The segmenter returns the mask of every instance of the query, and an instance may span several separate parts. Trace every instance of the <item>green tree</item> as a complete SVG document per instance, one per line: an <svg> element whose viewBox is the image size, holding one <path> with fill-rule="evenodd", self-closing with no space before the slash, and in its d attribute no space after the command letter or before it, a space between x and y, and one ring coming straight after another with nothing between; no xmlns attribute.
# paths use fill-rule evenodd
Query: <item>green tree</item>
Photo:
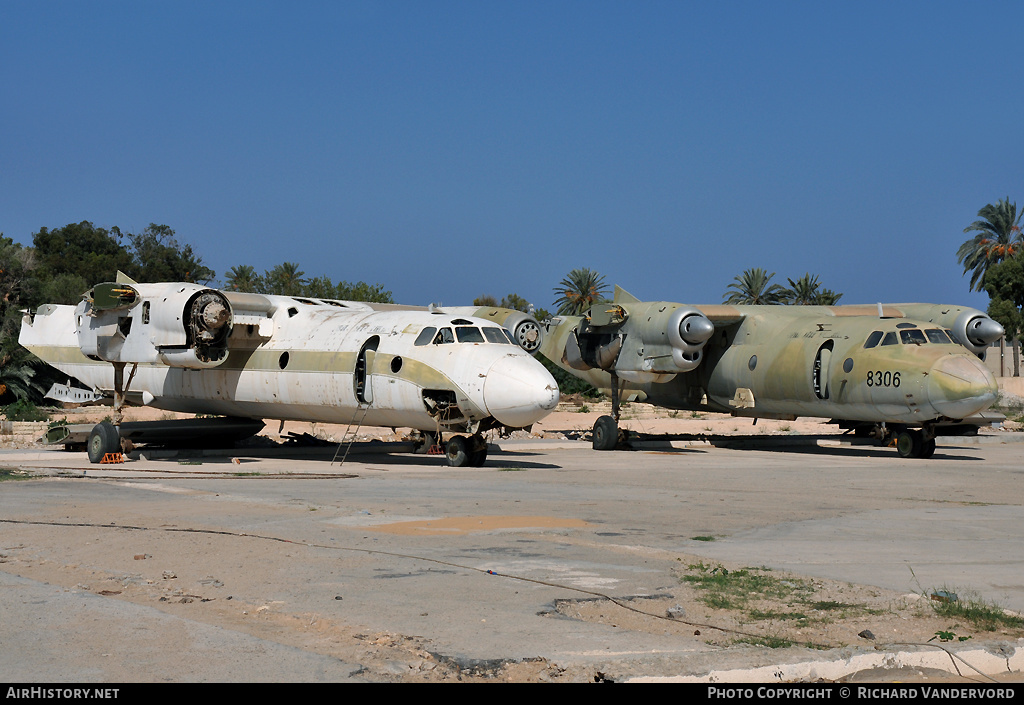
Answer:
<svg viewBox="0 0 1024 705"><path fill-rule="evenodd" d="M361 281L354 283L342 281L336 286L337 294L336 298L344 300L369 302L378 303L394 303L392 292L384 289L382 284L371 284Z"/></svg>
<svg viewBox="0 0 1024 705"><path fill-rule="evenodd" d="M303 287L303 295L309 297L321 299L334 299L338 298L338 289L329 276L323 275L308 280Z"/></svg>
<svg viewBox="0 0 1024 705"><path fill-rule="evenodd" d="M987 268L983 281L983 287L990 297L988 315L1003 326L1006 338L1013 342L1015 372L1019 372L1019 343L1024 332L1024 253L1019 253Z"/></svg>
<svg viewBox="0 0 1024 705"><path fill-rule="evenodd" d="M174 237L175 231L168 226L151 223L141 234L129 234L134 268L128 273L136 280L142 282L189 282L207 284L215 278L214 271L202 264L202 258L195 253L190 245L181 245Z"/></svg>
<svg viewBox="0 0 1024 705"><path fill-rule="evenodd" d="M963 230L964 234L976 231L977 235L963 243L957 251L958 262L964 266L964 275L971 271L970 289L980 291L984 288L984 277L988 268L1021 251L1023 241L1020 223L1024 212L1018 214L1015 202L1011 204L1008 197L998 201L996 205L988 204L978 211L979 219Z"/></svg>
<svg viewBox="0 0 1024 705"><path fill-rule="evenodd" d="M608 288L604 281L604 277L597 272L586 268L578 268L570 271L568 275L554 289L554 293L558 295L554 302L558 315L569 315L576 316L581 315L595 304L606 301Z"/></svg>
<svg viewBox="0 0 1024 705"><path fill-rule="evenodd" d="M781 302L785 290L781 285L770 283L775 273L768 274L765 269L757 268L745 270L742 275L735 277L734 282L726 288L735 290L723 297L724 303L734 305L749 305L776 304Z"/></svg>
<svg viewBox="0 0 1024 705"><path fill-rule="evenodd" d="M134 264L132 255L122 242L123 236L116 226L109 230L95 227L91 222L83 221L77 224L70 224L55 230L41 229L33 235L33 242L40 278L64 274L77 274L92 285L107 281L113 281L118 270L132 273Z"/></svg>

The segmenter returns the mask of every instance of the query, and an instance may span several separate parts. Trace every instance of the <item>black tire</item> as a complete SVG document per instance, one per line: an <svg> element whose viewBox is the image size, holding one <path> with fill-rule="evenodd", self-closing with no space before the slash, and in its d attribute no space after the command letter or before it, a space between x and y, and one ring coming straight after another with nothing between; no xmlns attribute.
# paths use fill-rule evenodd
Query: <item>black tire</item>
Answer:
<svg viewBox="0 0 1024 705"><path fill-rule="evenodd" d="M931 458L935 452L936 446L936 440L933 438L923 442L921 452L919 457L923 459Z"/></svg>
<svg viewBox="0 0 1024 705"><path fill-rule="evenodd" d="M105 454L120 452L120 439L118 429L111 423L104 421L94 426L90 433L87 445L87 451L90 462L94 464L100 463Z"/></svg>
<svg viewBox="0 0 1024 705"><path fill-rule="evenodd" d="M594 450L614 450L617 444L618 436L618 430L617 423L613 417L605 415L598 418L594 426L592 440Z"/></svg>
<svg viewBox="0 0 1024 705"><path fill-rule="evenodd" d="M470 457L466 438L461 436L455 436L448 441L446 445L446 454L449 466L456 467L464 467L468 465Z"/></svg>
<svg viewBox="0 0 1024 705"><path fill-rule="evenodd" d="M923 442L923 437L920 431L914 431L906 430L901 432L897 435L896 446L899 456L905 458L917 458L921 457Z"/></svg>
<svg viewBox="0 0 1024 705"><path fill-rule="evenodd" d="M474 467L482 467L487 458L487 449L486 446L479 450L470 452L469 457L469 466Z"/></svg>

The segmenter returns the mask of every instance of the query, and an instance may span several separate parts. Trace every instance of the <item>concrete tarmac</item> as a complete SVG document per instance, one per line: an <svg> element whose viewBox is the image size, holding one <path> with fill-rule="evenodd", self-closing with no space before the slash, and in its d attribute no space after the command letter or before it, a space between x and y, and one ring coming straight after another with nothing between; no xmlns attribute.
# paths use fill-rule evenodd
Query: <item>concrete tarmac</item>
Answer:
<svg viewBox="0 0 1024 705"><path fill-rule="evenodd" d="M453 469L438 457L380 454L353 455L342 467L330 463L333 449L292 455L155 458L111 466L89 465L82 452L0 451L0 466L25 468L45 477L0 484L0 643L6 645L0 679L13 682L130 681L323 681L409 679L411 645L465 671L542 658L579 680L702 677L712 672L834 656L713 647L693 635L568 618L554 609L559 601L670 595L678 586L677 566L688 557L766 567L911 593L947 586L971 590L1010 609L1024 612L1024 472L1020 444L941 446L931 460L900 459L891 448L846 447L739 450L699 445L655 451L594 452L584 443L503 444L480 469ZM324 647L331 638L367 644L365 650ZM381 654L381 643L406 649Z"/></svg>

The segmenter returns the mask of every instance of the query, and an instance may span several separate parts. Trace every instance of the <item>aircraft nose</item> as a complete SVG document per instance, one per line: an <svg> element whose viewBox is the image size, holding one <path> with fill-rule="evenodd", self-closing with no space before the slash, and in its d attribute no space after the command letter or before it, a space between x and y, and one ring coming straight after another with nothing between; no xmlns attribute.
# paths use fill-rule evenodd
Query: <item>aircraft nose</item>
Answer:
<svg viewBox="0 0 1024 705"><path fill-rule="evenodd" d="M929 375L928 389L930 404L940 415L954 419L962 419L985 409L995 401L998 389L995 377L978 358L968 355L950 355L939 360L932 368Z"/></svg>
<svg viewBox="0 0 1024 705"><path fill-rule="evenodd" d="M483 392L484 404L488 412L502 424L514 428L525 427L541 419L554 409L559 400L559 390L553 376L533 357L509 355L500 359L493 364L486 375Z"/></svg>

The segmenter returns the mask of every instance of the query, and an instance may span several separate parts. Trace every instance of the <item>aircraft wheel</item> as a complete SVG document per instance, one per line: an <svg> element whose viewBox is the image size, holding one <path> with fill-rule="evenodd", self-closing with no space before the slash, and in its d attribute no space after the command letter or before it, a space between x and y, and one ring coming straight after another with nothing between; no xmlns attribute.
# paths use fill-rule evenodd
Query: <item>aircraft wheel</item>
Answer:
<svg viewBox="0 0 1024 705"><path fill-rule="evenodd" d="M106 453L115 453L121 451L119 429L109 422L104 421L95 425L90 433L87 445L87 451L90 462L94 464L100 463Z"/></svg>
<svg viewBox="0 0 1024 705"><path fill-rule="evenodd" d="M896 446L899 456L905 458L914 458L921 457L923 442L923 435L918 431L903 430L899 433L896 440Z"/></svg>
<svg viewBox="0 0 1024 705"><path fill-rule="evenodd" d="M455 436L448 441L446 445L446 454L449 466L456 467L464 467L470 464L470 455L466 438L462 436Z"/></svg>
<svg viewBox="0 0 1024 705"><path fill-rule="evenodd" d="M592 441L594 450L613 450L616 446L618 439L618 432L617 423L613 417L605 415L598 418L594 425Z"/></svg>
<svg viewBox="0 0 1024 705"><path fill-rule="evenodd" d="M936 442L934 438L928 440L923 442L920 457L924 459L931 458L935 452L936 446Z"/></svg>
<svg viewBox="0 0 1024 705"><path fill-rule="evenodd" d="M469 466L474 467L482 467L487 457L487 449L486 446L480 450L469 452Z"/></svg>

